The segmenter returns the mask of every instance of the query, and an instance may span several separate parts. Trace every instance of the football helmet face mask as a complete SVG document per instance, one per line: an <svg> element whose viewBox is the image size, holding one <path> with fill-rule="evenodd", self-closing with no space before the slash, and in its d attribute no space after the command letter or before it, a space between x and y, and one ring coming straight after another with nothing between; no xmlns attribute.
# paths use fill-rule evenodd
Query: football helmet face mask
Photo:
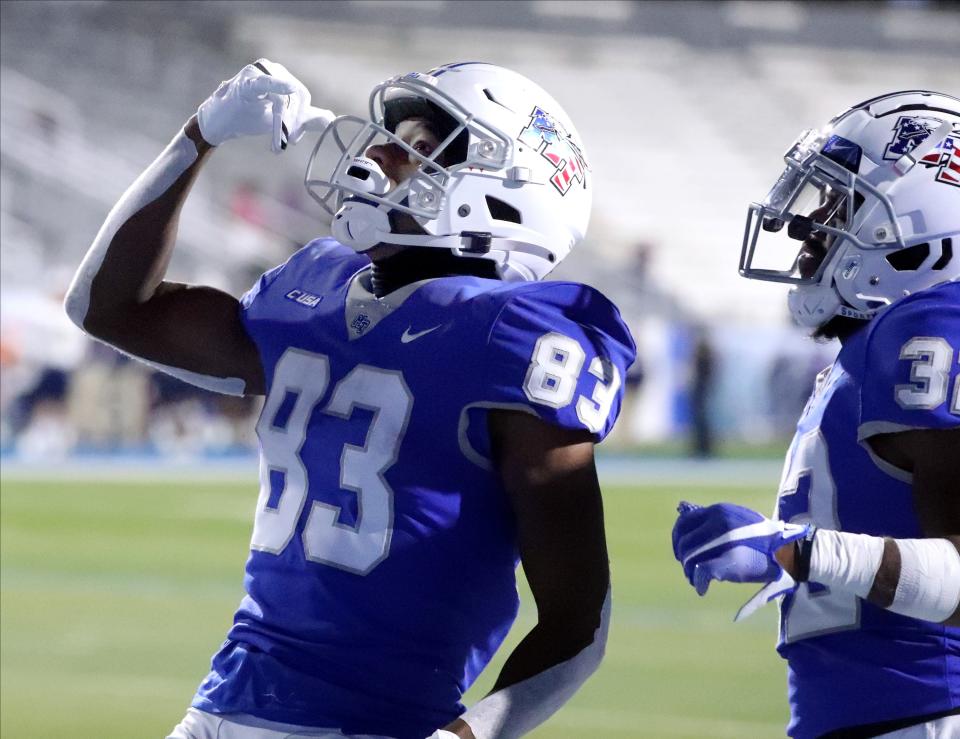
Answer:
<svg viewBox="0 0 960 739"><path fill-rule="evenodd" d="M304 182L310 195L333 217L331 231L340 242L362 253L380 243L445 248L460 256L494 260L502 279L538 280L547 275L585 234L591 208L592 182L579 135L563 109L539 86L515 72L490 64L469 62L442 66L425 73L412 73L390 79L374 88L370 97L370 119L341 115L323 132L311 156ZM366 153L375 143L399 146L419 167L413 175L392 187L388 177ZM395 134L398 122L409 117L426 117L438 130L439 145L429 154L416 150ZM326 160L328 175L320 174Z"/></svg>
<svg viewBox="0 0 960 739"><path fill-rule="evenodd" d="M960 99L927 91L907 91L874 98L843 112L818 131L804 131L785 156L786 168L763 201L749 206L740 261L740 273L747 278L792 283L788 304L797 323L818 328L837 315L866 321L901 297L939 283L960 278Z"/></svg>

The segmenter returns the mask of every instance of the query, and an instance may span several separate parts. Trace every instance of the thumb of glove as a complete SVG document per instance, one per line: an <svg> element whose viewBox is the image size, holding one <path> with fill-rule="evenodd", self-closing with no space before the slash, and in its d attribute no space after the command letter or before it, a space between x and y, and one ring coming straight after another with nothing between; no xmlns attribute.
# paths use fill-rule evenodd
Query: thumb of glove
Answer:
<svg viewBox="0 0 960 739"><path fill-rule="evenodd" d="M299 113L290 133L288 139L290 143L297 143L307 131L318 132L324 131L337 116L331 111L310 105Z"/></svg>
<svg viewBox="0 0 960 739"><path fill-rule="evenodd" d="M750 598L738 611L734 618L734 622L739 622L747 618L768 602L781 595L789 593L796 589L797 584L791 575L784 570L781 570L779 577L775 580L768 583Z"/></svg>

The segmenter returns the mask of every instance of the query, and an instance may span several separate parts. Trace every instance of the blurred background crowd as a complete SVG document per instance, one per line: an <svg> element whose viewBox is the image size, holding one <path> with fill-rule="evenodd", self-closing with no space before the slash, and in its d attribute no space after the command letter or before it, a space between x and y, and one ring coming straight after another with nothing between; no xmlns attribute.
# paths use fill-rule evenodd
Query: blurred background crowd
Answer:
<svg viewBox="0 0 960 739"><path fill-rule="evenodd" d="M842 109L878 93L912 87L960 93L960 11L951 3L633 2L528 0L469 2L450 0L352 0L317 2L2 2L0 10L0 456L45 463L70 455L133 454L203 457L252 454L258 400L216 396L187 386L85 338L63 315L61 302L71 277L112 204L219 82L259 56L282 62L308 85L317 105L342 113L366 114L369 89L388 76L458 60L484 60L515 68L552 92L578 125L594 175L594 211L588 238L551 277L592 283L615 301L635 334L639 350L619 428L604 449L709 455L783 449L817 372L832 360L838 346L805 340L786 315L784 286L744 282L735 272L748 201L762 199L781 170L780 157L802 128L818 126ZM263 141L232 141L213 157L185 207L170 279L211 284L240 295L265 271L329 227L301 186L312 139L277 158Z"/></svg>

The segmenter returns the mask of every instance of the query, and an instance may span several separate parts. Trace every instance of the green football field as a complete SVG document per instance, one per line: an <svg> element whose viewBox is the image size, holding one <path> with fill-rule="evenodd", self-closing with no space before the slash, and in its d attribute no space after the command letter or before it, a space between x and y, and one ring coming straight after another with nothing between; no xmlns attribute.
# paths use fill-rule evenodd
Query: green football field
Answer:
<svg viewBox="0 0 960 739"><path fill-rule="evenodd" d="M241 593L241 581L256 495L256 482L217 482L29 481L5 478L2 483L0 666L0 734L7 739L164 737L184 712L212 654L223 639ZM680 485L605 486L606 513L614 586L614 612L607 656L600 669L566 707L532 735L541 739L719 737L746 738L782 736L786 717L784 667L774 651L776 616L771 606L737 626L731 622L736 609L753 591L753 586L721 586L701 600L685 582L670 550L670 533L676 502L683 497L700 502L730 500L769 510L774 481L766 488L744 485L698 489ZM499 659L534 622L527 594L522 590L525 604ZM500 662L491 665L467 697L468 703L490 689Z"/></svg>

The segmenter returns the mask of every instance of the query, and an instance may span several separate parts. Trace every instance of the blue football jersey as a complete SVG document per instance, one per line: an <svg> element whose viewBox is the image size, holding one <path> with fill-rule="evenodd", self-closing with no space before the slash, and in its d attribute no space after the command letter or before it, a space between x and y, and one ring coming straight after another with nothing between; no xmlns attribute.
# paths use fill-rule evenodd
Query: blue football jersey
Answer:
<svg viewBox="0 0 960 739"><path fill-rule="evenodd" d="M267 396L257 428L261 448L260 491L244 584L247 593L192 705L214 713L242 712L270 721L340 729L345 732L420 739L462 713L461 697L500 645L517 614L517 544L510 504L491 462L484 418L491 408L511 408L533 413L553 425L591 431L598 441L609 432L619 411L624 374L634 358L635 346L615 307L597 291L576 283L510 283L464 276L421 281L378 299L370 292L368 260L327 238L307 245L283 265L266 274L241 301L242 321L258 348L267 379Z"/></svg>
<svg viewBox="0 0 960 739"><path fill-rule="evenodd" d="M865 441L876 434L915 429L949 429L960 427L960 283L948 283L901 299L847 340L833 365L821 373L788 452L778 500L778 516L783 520L812 523L830 529L898 538L922 538L923 534L913 508L911 476L874 456ZM960 706L960 629L909 618L884 610L856 597L815 584L803 584L781 603L779 652L787 659L791 718L788 735L807 739L840 728L940 712Z"/></svg>

